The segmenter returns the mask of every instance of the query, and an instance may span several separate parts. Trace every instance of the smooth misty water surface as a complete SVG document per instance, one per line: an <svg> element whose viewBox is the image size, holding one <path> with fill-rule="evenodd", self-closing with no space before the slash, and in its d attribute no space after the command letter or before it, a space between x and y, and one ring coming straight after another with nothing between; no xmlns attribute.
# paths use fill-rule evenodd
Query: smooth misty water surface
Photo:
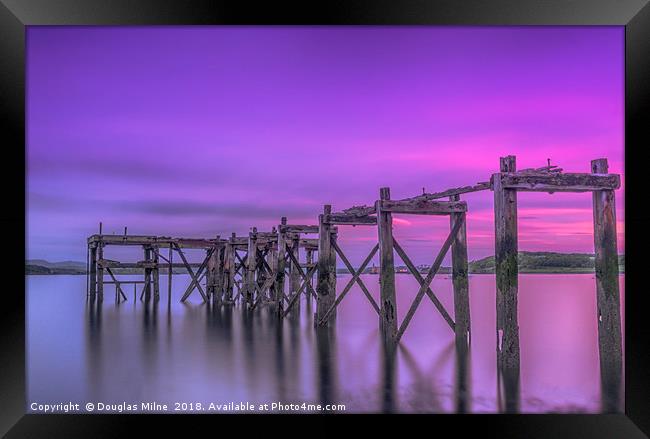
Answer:
<svg viewBox="0 0 650 439"><path fill-rule="evenodd" d="M104 303L97 310L87 305L85 276L27 276L28 333L28 402L50 403L99 401L108 403L156 401L162 403L187 402L312 403L325 402L346 404L348 412L393 410L404 412L454 412L457 403L454 392L455 354L453 332L425 296L401 342L393 375L383 366L378 327L378 317L356 285L341 303L335 331L314 331L312 317L315 305L302 302L301 315L288 318L279 326L264 308L249 314L239 306L219 309L200 303L196 290L187 304L177 302L189 282L189 276L175 274L172 306L168 310L166 276L161 275L161 299L155 307L133 299L132 285L126 286L128 301L115 305L113 286L106 286ZM600 390L594 274L558 275L554 274L520 275L519 311L521 354L521 411L526 412L599 412ZM471 320L471 369L469 410L473 412L497 412L497 384L495 342L495 280L493 275L470 275ZM400 322L419 287L411 275L396 275ZM452 280L445 274L433 281L432 288L453 317ZM378 296L378 276L366 275L362 277L373 295ZM337 282L339 292L351 277L340 275ZM621 293L624 289L624 276L620 276Z"/></svg>

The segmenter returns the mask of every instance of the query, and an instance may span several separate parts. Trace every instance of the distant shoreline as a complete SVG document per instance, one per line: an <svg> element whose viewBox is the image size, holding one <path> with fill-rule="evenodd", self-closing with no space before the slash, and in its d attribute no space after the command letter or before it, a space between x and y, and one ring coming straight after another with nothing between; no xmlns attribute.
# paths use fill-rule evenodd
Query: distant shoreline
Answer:
<svg viewBox="0 0 650 439"><path fill-rule="evenodd" d="M531 252L519 252L518 258L519 274L594 274L594 255L585 253ZM51 262L40 259L26 261L25 275L86 275L86 263L75 261ZM494 274L495 266L494 255L469 262L468 274ZM125 275L142 275L145 271L141 268L131 268L129 269L114 269L114 274ZM619 274L625 274L625 255L619 255ZM395 266L395 274L411 274L405 265ZM365 269L363 274L377 275L380 269L374 265ZM419 265L415 268L422 274L426 274L430 267L426 265ZM451 268L442 266L437 274L451 274ZM350 274L349 269L341 267L337 269L337 274ZM173 269L173 273L178 274L188 273L183 267ZM166 265L160 265L160 274L168 274ZM190 264L195 268L201 264Z"/></svg>

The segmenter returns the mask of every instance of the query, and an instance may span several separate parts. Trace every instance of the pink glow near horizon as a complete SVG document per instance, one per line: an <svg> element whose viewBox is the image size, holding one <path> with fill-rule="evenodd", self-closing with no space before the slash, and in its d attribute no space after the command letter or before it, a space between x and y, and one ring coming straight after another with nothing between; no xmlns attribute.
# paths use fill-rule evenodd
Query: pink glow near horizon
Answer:
<svg viewBox="0 0 650 439"><path fill-rule="evenodd" d="M292 223L314 223L324 204L332 204L335 210L375 202L380 186L390 186L392 198L397 198L485 181L498 169L500 155L516 154L518 168L544 166L548 158L568 172L588 172L590 159L608 157L611 172L623 174L624 122L623 103L623 27L524 27L504 28L370 27L239 27L149 28L127 27L69 28L33 27L27 31L27 62L28 258L85 260L84 240L103 221L106 233L121 233L126 224L130 233L198 237L246 233L251 226L269 230L284 214ZM591 194L519 194L519 249L593 252ZM431 262L449 227L448 219L400 215L395 218L395 235L417 264ZM493 254L492 192L467 195L469 255L473 259ZM356 265L377 240L374 227L341 228L340 241ZM624 199L622 190L617 192L619 248L623 253Z"/></svg>

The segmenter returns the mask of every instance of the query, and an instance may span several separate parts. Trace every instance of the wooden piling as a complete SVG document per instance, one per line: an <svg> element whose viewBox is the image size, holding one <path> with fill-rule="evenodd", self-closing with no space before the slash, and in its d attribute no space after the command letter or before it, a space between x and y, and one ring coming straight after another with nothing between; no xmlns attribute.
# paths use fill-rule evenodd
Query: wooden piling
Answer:
<svg viewBox="0 0 650 439"><path fill-rule="evenodd" d="M89 280L89 293L91 298L95 300L97 289L97 244L92 244L89 249L90 251L90 257Z"/></svg>
<svg viewBox="0 0 650 439"><path fill-rule="evenodd" d="M593 206L597 308L599 351L603 412L620 412L622 395L622 348L619 283L615 198L613 190L593 191ZM607 174L608 170L607 159L599 159L591 161L591 171L595 174Z"/></svg>
<svg viewBox="0 0 650 439"><path fill-rule="evenodd" d="M469 298L468 265L466 223L466 212L450 213L450 229L453 230L457 223L461 224L451 246L452 272L452 279L454 295L455 333L456 359L455 392L458 412L466 412L469 399L469 347L471 339L470 308ZM453 195L449 197L449 201L460 201L460 195Z"/></svg>
<svg viewBox="0 0 650 439"><path fill-rule="evenodd" d="M104 282L104 269L102 264L97 264L97 295L99 300L103 300ZM97 245L97 260L103 260L103 242L100 240Z"/></svg>
<svg viewBox="0 0 650 439"><path fill-rule="evenodd" d="M303 269L295 264L290 264L290 287L291 293L290 297L296 294L299 294L299 291L301 283L301 277L299 272ZM300 235L296 233L293 237L292 242L292 246L291 251L296 261L300 261L299 254L300 239ZM298 297L292 306L292 311L299 315L300 311L300 297Z"/></svg>
<svg viewBox="0 0 650 439"><path fill-rule="evenodd" d="M304 291L306 298L307 305L311 304L312 295L310 287L314 286L313 285L313 272L308 275L307 286ZM307 273L309 273L309 268L313 263L313 250L307 248L306 253Z"/></svg>
<svg viewBox="0 0 650 439"><path fill-rule="evenodd" d="M518 314L518 258L517 213L517 190L503 188L501 174L494 174L493 179L495 221L495 261L496 283L497 339L497 359L498 369L502 372L506 412L516 412L519 408L519 386L520 360ZM516 172L516 160L514 156L507 156L500 159L500 173Z"/></svg>
<svg viewBox="0 0 650 439"><path fill-rule="evenodd" d="M257 228L253 227L249 235L247 255L246 287L246 303L250 306L254 306L254 299L256 288L255 289L257 265Z"/></svg>
<svg viewBox="0 0 650 439"><path fill-rule="evenodd" d="M466 212L450 213L450 227L452 230L457 223L461 224L451 246L452 270L452 278L454 294L455 325L456 345L457 349L467 350L469 347L471 330L470 325L469 287L468 278L468 263L467 246L466 223ZM450 201L459 201L460 197L459 195L450 196Z"/></svg>
<svg viewBox="0 0 650 439"><path fill-rule="evenodd" d="M281 224L278 230L277 247L278 245L276 278L274 287L275 297L275 308L277 316L282 316L284 312L284 286L285 278L286 256L286 234L283 227L287 224L287 217L281 217Z"/></svg>
<svg viewBox="0 0 650 439"><path fill-rule="evenodd" d="M232 233L231 237L228 242L226 246L224 258L224 265L226 284L224 289L225 299L226 301L231 302L233 299L235 273L236 255L235 242L236 234Z"/></svg>
<svg viewBox="0 0 650 439"><path fill-rule="evenodd" d="M159 280L160 280L159 275L159 249L157 246L153 248L152 253L154 265L152 269L153 287L154 298L156 301L159 300L160 295L159 286L160 285Z"/></svg>
<svg viewBox="0 0 650 439"><path fill-rule="evenodd" d="M333 250L331 246L332 229L330 223L326 221L327 217L331 214L331 205L324 205L323 214L319 215L319 236L318 259L317 290L317 308L314 323L318 325L326 325L333 319L331 318L326 321L322 320L335 300L335 284L332 284L331 266L332 254ZM335 311L330 314L334 317Z"/></svg>
<svg viewBox="0 0 650 439"><path fill-rule="evenodd" d="M143 248L144 256L144 260L146 265L144 271L144 298L145 302L149 303L151 296L151 275L152 269L148 265L151 260L151 252L152 254L151 246L145 245Z"/></svg>
<svg viewBox="0 0 650 439"><path fill-rule="evenodd" d="M173 248L171 244L169 246L168 261L169 265L168 266L168 308L171 307L172 284L173 270Z"/></svg>
<svg viewBox="0 0 650 439"><path fill-rule="evenodd" d="M381 312L380 319L380 329L382 333L385 347L391 350L395 343L398 329L397 326L397 316L395 282L395 275L393 245L392 222L392 214L388 211L382 210L382 201L390 200L390 190L387 186L380 189L380 200L377 204L377 219L379 243L380 269L380 296L381 300L380 307Z"/></svg>

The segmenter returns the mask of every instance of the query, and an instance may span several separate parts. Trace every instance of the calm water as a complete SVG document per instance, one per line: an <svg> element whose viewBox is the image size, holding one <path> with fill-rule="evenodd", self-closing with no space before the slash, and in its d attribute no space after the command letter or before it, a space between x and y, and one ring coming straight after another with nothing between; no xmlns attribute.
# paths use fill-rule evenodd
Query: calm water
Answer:
<svg viewBox="0 0 650 439"><path fill-rule="evenodd" d="M171 405L175 402L225 403L229 402L270 403L343 403L348 412L375 412L385 410L404 412L454 412L457 403L454 388L455 357L453 332L425 296L402 340L394 368L386 368L381 353L377 315L356 285L340 304L335 331L314 331L311 315L315 309L303 301L300 316L289 317L279 326L263 308L251 314L238 306L218 309L199 303L200 296L195 291L188 304L177 303L189 281L189 276L175 275L172 308L167 307L166 276L161 276L161 301L155 306L133 301L133 290L127 287L128 301L116 306L112 286L107 286L103 305L95 310L86 305L85 276L27 276L28 333L28 402L50 403L99 401L109 403L155 401ZM599 412L600 391L595 293L595 281L592 274L562 275L520 275L521 408L523 412ZM495 342L495 281L492 275L470 276L471 324L471 369L469 410L478 413L497 411L497 385ZM399 319L404 317L419 286L410 275L397 275ZM452 285L448 276L442 275L431 286L453 317ZM362 276L371 292L378 297L378 276ZM341 291L350 276L339 276L337 286ZM624 289L624 276L620 276L621 293Z"/></svg>

